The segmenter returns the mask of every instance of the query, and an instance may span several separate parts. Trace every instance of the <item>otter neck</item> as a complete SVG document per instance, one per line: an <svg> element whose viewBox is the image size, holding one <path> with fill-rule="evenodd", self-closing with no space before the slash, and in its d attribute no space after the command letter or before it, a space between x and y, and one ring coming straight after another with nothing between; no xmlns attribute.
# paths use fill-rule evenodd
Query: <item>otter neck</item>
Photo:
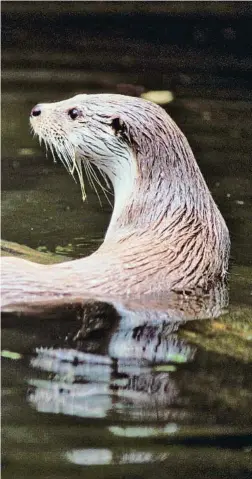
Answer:
<svg viewBox="0 0 252 479"><path fill-rule="evenodd" d="M170 234L169 227L177 221L179 227L179 216L184 223L192 220L192 215L203 223L208 223L213 209L216 215L218 210L213 201L189 145L184 145L185 137L182 142L169 151L162 144L156 145L155 152L151 157L144 151L129 155L125 160L125 165L121 161L116 176L110 176L114 188L115 196L114 208L110 224L105 237L105 242L127 237L133 234L140 235L147 230L163 230L167 227L167 235Z"/></svg>

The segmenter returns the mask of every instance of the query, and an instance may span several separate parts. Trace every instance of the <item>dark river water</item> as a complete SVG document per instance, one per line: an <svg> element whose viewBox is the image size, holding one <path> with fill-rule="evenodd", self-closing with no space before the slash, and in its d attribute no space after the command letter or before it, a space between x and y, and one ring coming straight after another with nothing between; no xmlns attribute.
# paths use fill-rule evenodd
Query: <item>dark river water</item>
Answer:
<svg viewBox="0 0 252 479"><path fill-rule="evenodd" d="M175 478L232 478L247 479L252 477L252 407L252 348L252 241L251 99L240 93L230 94L235 85L229 80L219 95L214 96L205 90L174 95L174 100L167 105L167 110L186 134L211 191L228 224L232 243L229 286L229 306L212 314L190 314L190 322L176 315L176 311L170 308L168 321L163 311L153 313L147 304L143 314L133 308L119 308L120 316L112 309L102 309L96 317L98 329L90 337L79 339L76 335L80 327L80 319L66 316L54 320L10 317L2 318L2 393L3 477L10 478L58 479L79 477L112 479ZM89 87L81 87L81 77L69 82L48 80L46 67L39 81L35 70L15 78L15 72L5 72L2 95L2 238L41 251L77 258L92 253L101 242L109 222L111 207L101 193L101 205L93 188L87 185L88 198L83 204L79 188L60 163L54 164L53 160L30 134L28 120L30 109L38 102L60 100L81 92L117 92L116 85L121 80L114 71L104 74L103 83L99 72L92 71L103 86L89 80ZM65 78L72 73L63 66L61 75ZM130 83L133 77L124 73L124 83Z"/></svg>

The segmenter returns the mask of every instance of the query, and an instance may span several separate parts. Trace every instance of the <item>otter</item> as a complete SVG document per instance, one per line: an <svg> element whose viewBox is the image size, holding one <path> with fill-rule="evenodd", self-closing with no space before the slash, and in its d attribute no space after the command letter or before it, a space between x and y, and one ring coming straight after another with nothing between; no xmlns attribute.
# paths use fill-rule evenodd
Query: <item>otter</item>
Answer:
<svg viewBox="0 0 252 479"><path fill-rule="evenodd" d="M91 295L120 297L125 296L162 295L170 291L209 291L216 283L225 281L227 275L230 245L228 229L222 216L210 193L185 136L163 108L147 100L116 94L82 94L60 102L39 104L31 110L30 121L33 131L51 152L60 158L72 175L78 174L83 197L85 193L83 170L94 164L112 184L114 191L114 208L104 241L97 251L88 257L50 266L40 265L16 258L2 258L2 310L18 311L20 304L57 300L79 296Z"/></svg>

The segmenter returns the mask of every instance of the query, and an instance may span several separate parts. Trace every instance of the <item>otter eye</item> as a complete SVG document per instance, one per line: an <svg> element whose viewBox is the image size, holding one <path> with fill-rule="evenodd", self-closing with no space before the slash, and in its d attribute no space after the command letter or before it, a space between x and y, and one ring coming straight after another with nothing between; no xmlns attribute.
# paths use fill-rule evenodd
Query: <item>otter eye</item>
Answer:
<svg viewBox="0 0 252 479"><path fill-rule="evenodd" d="M80 115L80 111L76 108L73 108L69 110L68 113L68 114L72 120L74 120Z"/></svg>

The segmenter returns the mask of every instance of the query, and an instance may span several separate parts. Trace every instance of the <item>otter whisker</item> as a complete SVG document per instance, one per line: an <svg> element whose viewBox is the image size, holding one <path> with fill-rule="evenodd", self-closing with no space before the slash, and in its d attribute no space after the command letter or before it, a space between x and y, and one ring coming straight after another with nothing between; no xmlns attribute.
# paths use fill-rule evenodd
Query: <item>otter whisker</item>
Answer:
<svg viewBox="0 0 252 479"><path fill-rule="evenodd" d="M92 173L94 179L101 188L107 200L111 207L112 205L107 195L107 192L109 193L108 189L107 191L106 189L102 184L99 179L91 162L90 165L90 170Z"/></svg>
<svg viewBox="0 0 252 479"><path fill-rule="evenodd" d="M65 144L61 144L59 143L55 145L54 146L56 151L60 159L68 171L74 179L76 181L74 177L74 172L72 169L72 164L74 163L74 159L73 158L70 154L68 150L66 148Z"/></svg>
<svg viewBox="0 0 252 479"><path fill-rule="evenodd" d="M75 152L74 163L75 167L78 175L81 189L83 202L86 198L87 197L85 189L85 185L83 175L83 171L82 162L80 158L76 156L76 154Z"/></svg>
<svg viewBox="0 0 252 479"><path fill-rule="evenodd" d="M69 173L69 166L67 160L64 156L59 147L61 145L55 145L53 142L52 146L54 147L55 151L55 152L64 166L67 170Z"/></svg>
<svg viewBox="0 0 252 479"><path fill-rule="evenodd" d="M75 160L75 153L73 149L73 155L71 155L71 151L66 146L66 144L62 144L58 141L57 143L55 140L50 143L50 147L53 157L53 158L56 163L55 154L56 153L60 160L63 164L64 166L71 175L76 183L76 179L74 175L76 169L78 175L81 186L82 196L84 200L86 196L84 185L84 183L81 172L80 172Z"/></svg>
<svg viewBox="0 0 252 479"><path fill-rule="evenodd" d="M32 134L33 139L36 135L36 134L32 125L31 124L29 129L31 136Z"/></svg>
<svg viewBox="0 0 252 479"><path fill-rule="evenodd" d="M90 178L90 183L96 194L98 198L100 205L101 206L102 206L102 202L99 194L97 189L95 185L95 177L94 177L92 168L91 163L87 162L86 165L89 172Z"/></svg>
<svg viewBox="0 0 252 479"><path fill-rule="evenodd" d="M105 174L103 170L97 165L97 168L105 183L107 188L106 190L109 194L113 195L113 192L111 190L111 185L108 180L108 179Z"/></svg>
<svg viewBox="0 0 252 479"><path fill-rule="evenodd" d="M72 150L67 143L64 143L63 145L65 156L66 154L66 160L68 164L69 170L69 171L73 177L74 174L74 170L76 169L75 156L75 150L72 146Z"/></svg>
<svg viewBox="0 0 252 479"><path fill-rule="evenodd" d="M53 160L56 165L57 162L57 158L56 160L55 153L53 147L54 146L50 143L49 142L49 147L53 157Z"/></svg>
<svg viewBox="0 0 252 479"><path fill-rule="evenodd" d="M92 188L93 188L92 181L92 177L91 179L90 174L88 168L88 164L84 162L83 161L84 170L87 177L89 183Z"/></svg>
<svg viewBox="0 0 252 479"><path fill-rule="evenodd" d="M45 147L46 151L46 156L48 159L48 156L49 144L47 140L44 140Z"/></svg>
<svg viewBox="0 0 252 479"><path fill-rule="evenodd" d="M100 205L101 203L101 202L95 186L94 181L91 175L90 170L90 164L88 162L84 162L83 164L84 166L85 172L87 176L89 183L92 189L95 191L98 198Z"/></svg>
<svg viewBox="0 0 252 479"><path fill-rule="evenodd" d="M90 161L90 168L92 169L93 175L97 183L98 183L102 190L108 192L106 193L110 193L110 191L104 187L104 186L100 181L94 168L92 163ZM100 173L101 173L100 169L97 167ZM104 175L103 178L104 180Z"/></svg>

